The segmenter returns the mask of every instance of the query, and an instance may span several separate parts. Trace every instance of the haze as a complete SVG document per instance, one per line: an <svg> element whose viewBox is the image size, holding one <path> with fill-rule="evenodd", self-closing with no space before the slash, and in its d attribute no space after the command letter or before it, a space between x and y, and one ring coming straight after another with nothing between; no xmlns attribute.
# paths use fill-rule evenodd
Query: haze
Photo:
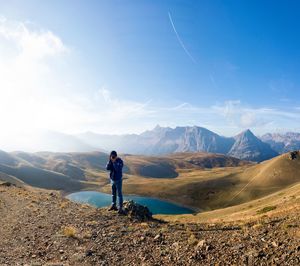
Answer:
<svg viewBox="0 0 300 266"><path fill-rule="evenodd" d="M153 128L158 124L162 126L202 126L226 136L232 136L248 128L259 135L268 132L300 131L299 50L299 3L291 1L287 7L284 1L229 1L173 2L156 3L131 1L115 4L110 1L32 1L0 1L0 149L10 150L37 145L39 134L51 131L73 134L89 131L110 134L139 133Z"/></svg>

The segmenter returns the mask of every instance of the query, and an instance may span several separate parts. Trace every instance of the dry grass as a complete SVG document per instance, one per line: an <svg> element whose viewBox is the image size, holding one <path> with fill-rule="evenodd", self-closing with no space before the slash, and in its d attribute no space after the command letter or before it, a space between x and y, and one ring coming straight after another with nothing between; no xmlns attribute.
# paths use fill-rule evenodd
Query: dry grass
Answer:
<svg viewBox="0 0 300 266"><path fill-rule="evenodd" d="M260 220L263 215L277 215L283 214L287 212L295 212L300 211L300 202L299 198L300 194L300 183L293 186L287 188L283 190L264 197L259 199L253 200L249 202L230 207L199 213L196 215L158 215L155 217L165 220L173 222L182 222L186 223L193 222L200 223L198 222L212 223L217 222L221 220L224 222L237 222L242 224L250 222L255 222ZM256 212L263 209L267 206L276 206L276 209L258 216ZM282 196L283 191L287 196L285 200Z"/></svg>
<svg viewBox="0 0 300 266"><path fill-rule="evenodd" d="M300 239L300 229L297 229L295 233L295 237L299 239Z"/></svg>
<svg viewBox="0 0 300 266"><path fill-rule="evenodd" d="M276 206L267 206L257 211L257 214L263 214L271 211L276 209Z"/></svg>
<svg viewBox="0 0 300 266"><path fill-rule="evenodd" d="M59 208L63 209L67 207L68 207L69 202L68 201L64 201L60 204Z"/></svg>
<svg viewBox="0 0 300 266"><path fill-rule="evenodd" d="M196 246L197 245L199 241L194 234L191 234L189 238L188 239L188 244L191 246Z"/></svg>
<svg viewBox="0 0 300 266"><path fill-rule="evenodd" d="M88 226L98 225L100 223L97 221L90 221L88 222L87 223Z"/></svg>
<svg viewBox="0 0 300 266"><path fill-rule="evenodd" d="M88 239L92 238L92 232L88 231L84 232L83 232L81 236L83 239Z"/></svg>
<svg viewBox="0 0 300 266"><path fill-rule="evenodd" d="M62 231L63 235L67 237L74 238L76 238L77 233L77 229L73 226L65 226Z"/></svg>

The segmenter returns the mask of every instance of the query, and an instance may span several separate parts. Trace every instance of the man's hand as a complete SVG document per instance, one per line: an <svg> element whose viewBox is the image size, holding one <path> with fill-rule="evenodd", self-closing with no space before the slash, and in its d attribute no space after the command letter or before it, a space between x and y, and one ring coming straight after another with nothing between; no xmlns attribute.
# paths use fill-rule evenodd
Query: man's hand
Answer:
<svg viewBox="0 0 300 266"><path fill-rule="evenodd" d="M117 158L118 157L115 157L111 156L110 159L112 162L115 162Z"/></svg>

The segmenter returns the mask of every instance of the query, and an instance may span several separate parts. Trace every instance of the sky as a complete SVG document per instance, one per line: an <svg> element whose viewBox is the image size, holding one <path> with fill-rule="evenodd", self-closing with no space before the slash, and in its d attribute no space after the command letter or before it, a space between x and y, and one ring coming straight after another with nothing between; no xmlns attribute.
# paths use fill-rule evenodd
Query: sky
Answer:
<svg viewBox="0 0 300 266"><path fill-rule="evenodd" d="M300 1L234 0L169 1L57 0L20 0L0 1L0 118L1 124L0 137L2 141L12 141L20 135L41 130L49 130L72 134L88 131L110 134L139 133L157 126L202 126L222 135L231 136L249 128L259 135L269 132L300 131Z"/></svg>

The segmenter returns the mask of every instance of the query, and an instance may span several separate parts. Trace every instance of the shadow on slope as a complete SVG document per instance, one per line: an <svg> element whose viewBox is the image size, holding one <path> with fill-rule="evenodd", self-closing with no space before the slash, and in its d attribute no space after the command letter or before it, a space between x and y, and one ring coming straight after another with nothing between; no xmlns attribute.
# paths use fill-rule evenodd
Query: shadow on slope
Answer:
<svg viewBox="0 0 300 266"><path fill-rule="evenodd" d="M0 164L0 172L13 176L17 178L27 184L36 187L48 189L55 189L59 190L70 191L79 190L83 188L83 186L80 182L73 180L69 177L65 175L54 172L33 167L26 165L20 165L14 168L12 167Z"/></svg>

